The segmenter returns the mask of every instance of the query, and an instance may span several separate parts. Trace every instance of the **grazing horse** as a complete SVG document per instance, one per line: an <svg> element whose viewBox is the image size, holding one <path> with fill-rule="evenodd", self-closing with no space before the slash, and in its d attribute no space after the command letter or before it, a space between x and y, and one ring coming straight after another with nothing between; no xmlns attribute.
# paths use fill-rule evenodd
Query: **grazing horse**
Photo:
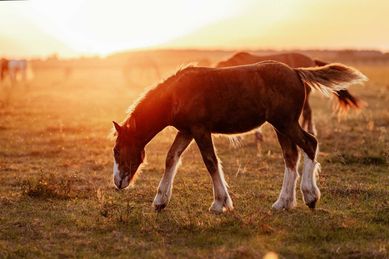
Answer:
<svg viewBox="0 0 389 259"><path fill-rule="evenodd" d="M320 165L316 160L318 145L316 138L302 129L298 122L307 94L307 87L318 89L323 93L334 92L346 88L351 84L364 82L367 78L357 70L340 64L332 64L315 68L293 68L278 62L270 61L256 64L222 68L190 67L181 70L145 94L131 109L128 118L120 125L113 121L116 132L116 141L113 151L114 156L113 177L115 186L119 189L125 188L132 182L137 171L145 156L145 145L159 132L167 126L174 126L179 131L167 155L165 172L161 180L153 203L156 210L161 211L168 203L172 193L173 180L182 154L194 138L198 146L213 183L214 200L209 210L216 213L233 209L233 203L228 192L227 185L212 139L212 133L227 134L234 134L246 132L258 127L266 121L275 128L285 161L285 172L281 191L278 199L272 206L276 209L290 209L296 206L296 193L295 189L298 176L298 164L299 155L297 146L304 151L304 164L301 187L305 203L313 209L321 195L316 183L316 175Z"/></svg>
<svg viewBox="0 0 389 259"><path fill-rule="evenodd" d="M317 60L315 60L305 55L298 53L287 53L262 56L258 56L245 52L240 52L235 54L227 60L219 62L215 67L222 67L242 65L251 64L263 61L270 60L281 62L286 64L293 68L323 66L327 64L327 63ZM338 104L335 108L339 111L346 111L352 108L362 108L364 103L355 97L346 89L342 89L333 92L338 100ZM313 135L317 135L316 129L313 121L311 108L309 102L309 95L311 91L311 87L307 87L307 97L303 107L301 124L303 128ZM259 141L263 139L259 129L256 132L256 140Z"/></svg>

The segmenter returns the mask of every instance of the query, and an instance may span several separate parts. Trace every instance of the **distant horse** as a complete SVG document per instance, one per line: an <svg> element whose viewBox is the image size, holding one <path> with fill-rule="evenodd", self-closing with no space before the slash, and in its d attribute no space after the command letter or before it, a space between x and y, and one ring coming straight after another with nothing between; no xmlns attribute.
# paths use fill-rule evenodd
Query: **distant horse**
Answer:
<svg viewBox="0 0 389 259"><path fill-rule="evenodd" d="M0 61L0 81L3 81L4 80L6 75L8 72L8 66L9 60L4 58L1 58Z"/></svg>
<svg viewBox="0 0 389 259"><path fill-rule="evenodd" d="M17 80L19 74L21 75L22 81L25 81L27 77L27 61L24 59L20 59L22 60L10 60L8 64L9 73L11 78L11 81L14 82Z"/></svg>
<svg viewBox="0 0 389 259"><path fill-rule="evenodd" d="M301 187L305 203L313 209L321 195L316 183L316 175L320 165L316 160L318 143L315 137L302 129L298 122L307 94L307 87L318 89L323 93L334 92L346 88L351 84L360 83L368 79L357 70L338 63L315 68L300 68L294 69L284 64L272 61L249 65L221 68L191 67L181 70L145 94L133 107L127 119L120 125L113 121L117 137L113 151L114 157L113 177L114 183L118 189L123 189L132 182L137 171L145 156L145 145L158 133L167 126L173 126L179 131L167 155L165 172L161 180L153 203L156 210L160 211L167 205L171 197L173 181L182 154L194 138L198 146L213 183L214 200L209 210L218 213L233 209L233 204L229 194L223 172L212 141L212 133L227 134L235 134L249 131L268 121L274 128L283 152L285 163L285 169L283 185L278 199L272 206L276 209L290 209L296 206L296 193L295 189L298 176L298 164L299 155L297 146L304 151L304 164Z"/></svg>
<svg viewBox="0 0 389 259"><path fill-rule="evenodd" d="M25 59L17 60L12 60L4 59L5 58L1 59L1 66L0 77L2 82L6 77L8 75L12 83L15 83L20 75L22 80L22 81L26 81L28 65L26 60Z"/></svg>
<svg viewBox="0 0 389 259"><path fill-rule="evenodd" d="M281 62L286 64L293 68L323 66L328 63L313 59L305 55L298 53L287 53L262 56L258 56L245 52L240 52L235 54L230 58L225 61L219 62L215 67L224 67L242 65L251 64L263 61L270 60ZM364 104L345 89L341 89L333 92L338 99L337 111L346 111L352 108L361 108ZM317 135L316 129L314 123L312 116L312 111L309 102L309 95L311 91L310 87L307 87L307 98L305 104L304 102L301 124L303 128L313 135ZM259 141L263 139L259 129L256 132L256 140Z"/></svg>

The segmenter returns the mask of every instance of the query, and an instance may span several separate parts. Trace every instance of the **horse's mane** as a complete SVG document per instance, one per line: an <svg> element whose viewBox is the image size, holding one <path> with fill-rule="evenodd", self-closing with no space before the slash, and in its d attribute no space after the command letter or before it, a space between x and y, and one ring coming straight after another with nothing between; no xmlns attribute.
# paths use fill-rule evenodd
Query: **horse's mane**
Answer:
<svg viewBox="0 0 389 259"><path fill-rule="evenodd" d="M126 112L126 118L119 124L124 125L131 119L131 118L136 110L136 108L144 102L144 101L158 92L158 93L165 88L169 87L172 83L178 79L184 72L194 68L194 64L188 64L190 65L185 65L178 68L176 72L167 78L158 83L152 87L148 87L128 108ZM116 136L116 131L114 127L113 127L109 135L111 139Z"/></svg>
<svg viewBox="0 0 389 259"><path fill-rule="evenodd" d="M138 106L148 98L161 90L169 86L175 81L176 81L181 74L189 69L193 68L193 65L188 65L184 66L181 66L174 74L163 80L155 86L147 89L144 92L135 102L131 104L127 110L127 116L125 120L123 121L125 122L130 119L132 115Z"/></svg>

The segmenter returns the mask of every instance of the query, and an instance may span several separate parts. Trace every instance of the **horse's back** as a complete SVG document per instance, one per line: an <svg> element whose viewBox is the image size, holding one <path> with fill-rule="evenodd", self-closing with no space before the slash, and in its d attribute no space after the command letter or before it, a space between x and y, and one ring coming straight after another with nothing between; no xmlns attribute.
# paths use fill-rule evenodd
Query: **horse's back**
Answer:
<svg viewBox="0 0 389 259"><path fill-rule="evenodd" d="M294 70L286 65L272 61L270 62L263 62L249 65L221 68L194 68L185 72L177 82L172 90L173 94L174 115L176 123L182 127L198 123L206 123L212 132L225 133L238 133L248 131L258 126L264 122L273 109L284 104L287 113L288 100L292 96L297 95L302 103L304 99L304 90ZM285 84L289 84L287 88Z"/></svg>
<svg viewBox="0 0 389 259"><path fill-rule="evenodd" d="M288 88L300 88L301 86L298 76L294 69L283 63L271 60L267 60L253 64L219 68L197 67L186 68L173 88L177 88L177 93L183 94L187 93L189 99L197 95L206 96L207 94L222 93L226 95L231 94L241 95L247 93L254 97L262 90L270 90L274 91L275 86L285 87L283 86L289 83ZM223 98L222 94L217 98Z"/></svg>

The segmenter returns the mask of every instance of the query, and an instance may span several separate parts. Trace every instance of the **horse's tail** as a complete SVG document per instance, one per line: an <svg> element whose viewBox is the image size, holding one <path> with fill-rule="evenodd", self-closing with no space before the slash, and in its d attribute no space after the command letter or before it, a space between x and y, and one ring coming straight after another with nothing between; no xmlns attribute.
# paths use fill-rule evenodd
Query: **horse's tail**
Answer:
<svg viewBox="0 0 389 259"><path fill-rule="evenodd" d="M337 96L339 102L337 106L337 111L346 111L350 108L362 108L365 104L365 103L352 95L346 89L353 84L361 84L369 79L359 71L354 68L336 63L331 63L320 67L300 68L295 69L302 81L308 86L318 90L328 96L330 92Z"/></svg>
<svg viewBox="0 0 389 259"><path fill-rule="evenodd" d="M336 90L334 93L338 100L338 102L334 107L337 112L346 112L351 108L359 109L363 108L368 105L367 104L367 103L352 95L347 89L342 89L344 90ZM320 60L314 59L314 63L318 66L325 66L329 64L325 62Z"/></svg>

